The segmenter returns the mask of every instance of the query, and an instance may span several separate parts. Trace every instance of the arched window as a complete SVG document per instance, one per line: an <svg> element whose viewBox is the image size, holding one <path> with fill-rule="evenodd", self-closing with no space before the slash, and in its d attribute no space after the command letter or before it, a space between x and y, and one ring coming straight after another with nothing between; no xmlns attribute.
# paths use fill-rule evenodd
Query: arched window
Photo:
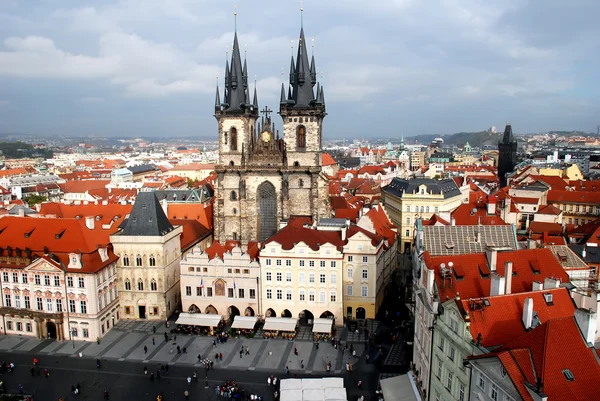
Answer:
<svg viewBox="0 0 600 401"><path fill-rule="evenodd" d="M233 215L237 215L237 210L238 209L234 208L232 210Z"/></svg>
<svg viewBox="0 0 600 401"><path fill-rule="evenodd" d="M138 291L143 291L144 289L144 285L142 279L138 279L137 285L138 289Z"/></svg>
<svg viewBox="0 0 600 401"><path fill-rule="evenodd" d="M305 148L306 146L306 135L305 128L302 124L297 127L296 137L297 135L297 147L300 148Z"/></svg>
<svg viewBox="0 0 600 401"><path fill-rule="evenodd" d="M189 267L188 268L188 272L194 272L195 270L196 269L192 266L191 266Z"/></svg>
<svg viewBox="0 0 600 401"><path fill-rule="evenodd" d="M137 255L136 258L136 266L142 266L142 259L141 255Z"/></svg>
<svg viewBox="0 0 600 401"><path fill-rule="evenodd" d="M235 201L237 200L237 195L236 191L231 191L230 196L230 200Z"/></svg>
<svg viewBox="0 0 600 401"><path fill-rule="evenodd" d="M157 284L154 278L153 280L152 278L151 283L151 291L157 291Z"/></svg>
<svg viewBox="0 0 600 401"><path fill-rule="evenodd" d="M124 283L124 286L125 290L131 290L131 284L129 279L126 279Z"/></svg>
<svg viewBox="0 0 600 401"><path fill-rule="evenodd" d="M299 167L300 165L301 164L297 161L295 161L293 165L295 166L293 167Z"/></svg>
<svg viewBox="0 0 600 401"><path fill-rule="evenodd" d="M230 150L235 151L237 151L237 132L236 128L231 128L230 132L231 138Z"/></svg>
<svg viewBox="0 0 600 401"><path fill-rule="evenodd" d="M420 208L420 212L423 213L424 213L424 206L421 206Z"/></svg>
<svg viewBox="0 0 600 401"><path fill-rule="evenodd" d="M230 161L229 166L233 167L235 163L233 162L235 161Z"/></svg>
<svg viewBox="0 0 600 401"><path fill-rule="evenodd" d="M426 207L426 212L429 213L430 209L429 211L429 206Z"/></svg>
<svg viewBox="0 0 600 401"><path fill-rule="evenodd" d="M152 254L149 258L149 266L152 267L156 266L156 260L154 256Z"/></svg>
<svg viewBox="0 0 600 401"><path fill-rule="evenodd" d="M303 180L304 179L299 179L298 182L298 186L299 188L303 188L304 183Z"/></svg>
<svg viewBox="0 0 600 401"><path fill-rule="evenodd" d="M123 266L130 266L130 263L129 258L126 254L123 258Z"/></svg>

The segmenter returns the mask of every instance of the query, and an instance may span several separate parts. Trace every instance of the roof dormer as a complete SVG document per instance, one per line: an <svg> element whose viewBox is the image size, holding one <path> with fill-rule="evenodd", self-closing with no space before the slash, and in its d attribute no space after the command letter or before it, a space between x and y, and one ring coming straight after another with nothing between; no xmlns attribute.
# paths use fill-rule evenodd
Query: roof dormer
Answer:
<svg viewBox="0 0 600 401"><path fill-rule="evenodd" d="M81 255L81 254L74 253L70 253L69 256L69 263L68 268L80 269L82 268Z"/></svg>

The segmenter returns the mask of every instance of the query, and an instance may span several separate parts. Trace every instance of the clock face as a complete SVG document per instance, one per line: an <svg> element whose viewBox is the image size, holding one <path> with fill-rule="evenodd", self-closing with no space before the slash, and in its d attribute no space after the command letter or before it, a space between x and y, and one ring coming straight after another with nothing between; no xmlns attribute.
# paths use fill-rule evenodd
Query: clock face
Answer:
<svg viewBox="0 0 600 401"><path fill-rule="evenodd" d="M261 135L261 137L264 142L268 142L269 141L271 137L270 132L266 131L264 131Z"/></svg>

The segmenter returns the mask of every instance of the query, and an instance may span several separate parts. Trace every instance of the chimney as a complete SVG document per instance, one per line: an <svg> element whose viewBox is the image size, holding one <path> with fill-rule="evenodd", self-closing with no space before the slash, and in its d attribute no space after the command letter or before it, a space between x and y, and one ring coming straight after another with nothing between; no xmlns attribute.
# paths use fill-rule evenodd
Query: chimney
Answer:
<svg viewBox="0 0 600 401"><path fill-rule="evenodd" d="M168 203L166 199L162 199L162 205L161 205L163 210L166 216L167 215L168 217Z"/></svg>
<svg viewBox="0 0 600 401"><path fill-rule="evenodd" d="M500 275L496 273L492 273L491 278L490 296L504 295L505 283L505 278Z"/></svg>
<svg viewBox="0 0 600 401"><path fill-rule="evenodd" d="M497 253L498 253L496 249L492 247L487 247L486 250L486 256L490 271L494 272L496 271L497 261Z"/></svg>
<svg viewBox="0 0 600 401"><path fill-rule="evenodd" d="M476 243L480 244L481 242L481 232L478 230L476 233Z"/></svg>
<svg viewBox="0 0 600 401"><path fill-rule="evenodd" d="M596 313L590 309L577 308L574 316L578 326L587 344L593 345L595 343L596 331L596 327L597 313Z"/></svg>
<svg viewBox="0 0 600 401"><path fill-rule="evenodd" d="M543 286L544 289L549 289L558 288L560 284L560 280L552 277L548 277L546 278L545 278Z"/></svg>
<svg viewBox="0 0 600 401"><path fill-rule="evenodd" d="M344 241L346 240L346 236L347 228L345 227L344 226L341 230L341 240Z"/></svg>
<svg viewBox="0 0 600 401"><path fill-rule="evenodd" d="M528 239L527 242L527 249L536 249L537 247L537 243L536 241L532 239Z"/></svg>
<svg viewBox="0 0 600 401"><path fill-rule="evenodd" d="M108 205L108 201L107 200L103 200L102 203L102 205Z"/></svg>
<svg viewBox="0 0 600 401"><path fill-rule="evenodd" d="M535 281L533 282L532 291L539 291L543 290L543 285L542 283L538 281Z"/></svg>
<svg viewBox="0 0 600 401"><path fill-rule="evenodd" d="M456 225L455 218L453 217L451 217L451 226L455 226Z"/></svg>
<svg viewBox="0 0 600 401"><path fill-rule="evenodd" d="M533 313L533 299L529 297L525 299L523 313L522 317L522 321L526 330L530 329L532 325Z"/></svg>
<svg viewBox="0 0 600 401"><path fill-rule="evenodd" d="M92 216L86 216L85 219L86 227L91 230L93 230L95 225L94 217Z"/></svg>
<svg viewBox="0 0 600 401"><path fill-rule="evenodd" d="M505 263L505 294L511 294L512 281L513 271L513 262L508 261L506 262Z"/></svg>
<svg viewBox="0 0 600 401"><path fill-rule="evenodd" d="M494 197L488 197L487 210L487 214L490 215L494 215L496 211L496 198Z"/></svg>
<svg viewBox="0 0 600 401"><path fill-rule="evenodd" d="M427 289L429 293L429 294L433 294L434 278L434 270L431 270L427 269Z"/></svg>
<svg viewBox="0 0 600 401"><path fill-rule="evenodd" d="M18 209L18 216L20 217L24 217L25 215L25 211L24 207L22 207Z"/></svg>

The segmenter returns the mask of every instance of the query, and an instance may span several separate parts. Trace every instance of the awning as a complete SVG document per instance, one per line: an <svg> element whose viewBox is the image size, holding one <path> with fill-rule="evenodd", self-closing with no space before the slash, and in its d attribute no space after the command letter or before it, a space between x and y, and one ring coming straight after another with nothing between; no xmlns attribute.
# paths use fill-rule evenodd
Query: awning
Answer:
<svg viewBox="0 0 600 401"><path fill-rule="evenodd" d="M313 330L311 330L315 333L331 333L332 329L333 320L325 318L321 318L317 319L314 319L313 326Z"/></svg>
<svg viewBox="0 0 600 401"><path fill-rule="evenodd" d="M403 375L380 380L380 383L384 398L387 400L410 401L416 401L420 399L418 396L418 391L416 387L412 382L408 374Z"/></svg>
<svg viewBox="0 0 600 401"><path fill-rule="evenodd" d="M264 326L262 330L281 331L286 331L290 332L296 330L298 319L296 318L272 317L266 317Z"/></svg>
<svg viewBox="0 0 600 401"><path fill-rule="evenodd" d="M221 315L211 314L207 314L193 313L195 314L187 313L180 313L178 320L177 319L176 324L181 325L188 325L210 327L217 327L221 320Z"/></svg>
<svg viewBox="0 0 600 401"><path fill-rule="evenodd" d="M258 319L258 317L254 316L242 316L236 315L233 323L230 328L247 329L254 329L255 326Z"/></svg>

